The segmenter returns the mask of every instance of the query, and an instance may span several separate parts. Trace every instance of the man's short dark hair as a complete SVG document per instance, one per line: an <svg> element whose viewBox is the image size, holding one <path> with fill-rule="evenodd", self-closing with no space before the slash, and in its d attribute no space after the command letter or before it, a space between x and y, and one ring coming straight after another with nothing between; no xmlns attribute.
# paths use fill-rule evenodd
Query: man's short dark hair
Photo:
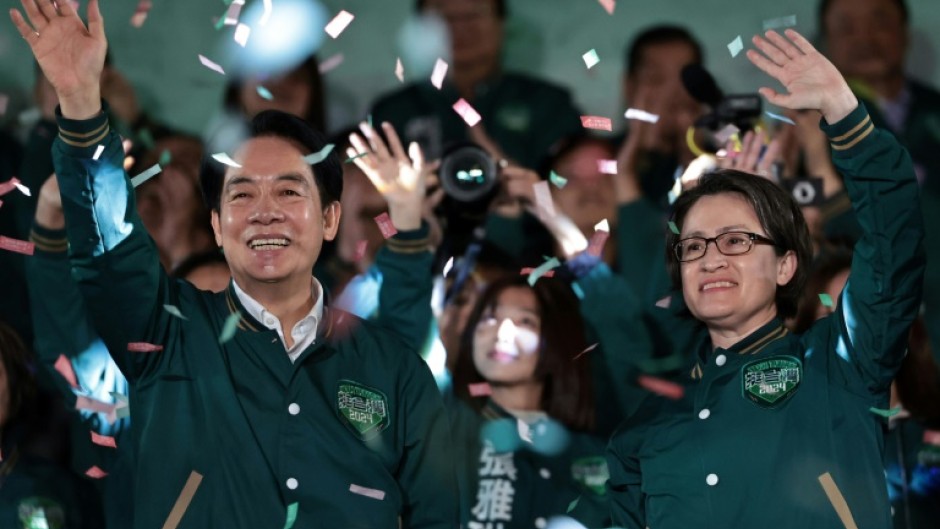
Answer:
<svg viewBox="0 0 940 529"><path fill-rule="evenodd" d="M825 18L834 0L821 0L818 7L818 22L821 33L824 37L826 35L827 31L825 23ZM891 0L901 15L903 24L906 26L908 25L910 13L905 0Z"/></svg>
<svg viewBox="0 0 940 529"><path fill-rule="evenodd" d="M628 47L625 54L625 70L629 76L633 75L639 67L642 61L642 54L651 46L675 43L682 43L688 45L693 52L693 64L700 64L704 63L704 54L700 43L692 35L689 31L682 27L671 25L659 25L648 28L634 38Z"/></svg>
<svg viewBox="0 0 940 529"><path fill-rule="evenodd" d="M505 19L508 13L506 2L506 0L494 0L494 8L497 16L501 19ZM422 12L425 8L428 0L416 0L415 8L418 13Z"/></svg>
<svg viewBox="0 0 940 529"><path fill-rule="evenodd" d="M304 155L321 151L328 143L325 136L301 118L278 110L266 110L256 115L249 124L248 139L263 137L281 138L296 145ZM339 157L334 149L323 161L313 166L314 178L323 207L340 200L343 184L343 171ZM200 182L204 199L210 210L219 211L222 187L224 182L224 167L210 157L204 157L200 173Z"/></svg>
<svg viewBox="0 0 940 529"><path fill-rule="evenodd" d="M777 287L775 298L779 318L788 318L796 315L799 302L809 274L809 268L812 258L812 244L808 228L799 206L792 196L779 186L762 177L734 170L721 170L702 177L697 186L681 194L674 204L673 222L680 233L685 218L692 207L702 197L732 193L743 197L753 208L766 235L776 243L775 250L778 256L782 256L788 251L794 251L797 261L796 273L786 285ZM673 249L681 237L671 231L667 234L666 249L667 264L674 288L682 290L681 266Z"/></svg>

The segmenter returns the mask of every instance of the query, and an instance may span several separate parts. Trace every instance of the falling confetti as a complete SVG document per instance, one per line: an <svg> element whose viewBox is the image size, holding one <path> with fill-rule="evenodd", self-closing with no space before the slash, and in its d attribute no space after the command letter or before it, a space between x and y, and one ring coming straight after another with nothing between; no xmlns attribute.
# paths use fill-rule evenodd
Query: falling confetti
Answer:
<svg viewBox="0 0 940 529"><path fill-rule="evenodd" d="M668 309L671 305L672 296L668 295L658 300L655 304L656 307L664 309Z"/></svg>
<svg viewBox="0 0 940 529"><path fill-rule="evenodd" d="M243 23L239 23L236 28L234 33L233 40L242 47L246 46L251 30L249 26Z"/></svg>
<svg viewBox="0 0 940 529"><path fill-rule="evenodd" d="M22 189L26 189L16 177L12 177L11 179L3 183L0 183L0 197L10 192L14 189L19 189L22 193Z"/></svg>
<svg viewBox="0 0 940 529"><path fill-rule="evenodd" d="M284 529L291 529L296 521L298 510L298 503L294 502L287 506L286 519Z"/></svg>
<svg viewBox="0 0 940 529"><path fill-rule="evenodd" d="M659 120L659 116L642 110L633 108L629 108L625 113L625 119L631 119L656 124Z"/></svg>
<svg viewBox="0 0 940 529"><path fill-rule="evenodd" d="M201 482L203 477L200 473L193 470L188 478L163 526L164 529L175 529L179 525Z"/></svg>
<svg viewBox="0 0 940 529"><path fill-rule="evenodd" d="M872 407L869 408L869 411L875 414L886 418L890 418L900 413L903 407L899 406L894 408L888 409L883 409Z"/></svg>
<svg viewBox="0 0 940 529"><path fill-rule="evenodd" d="M344 56L341 52L331 56L319 64L318 68L319 74L325 74L331 71L336 68L344 62Z"/></svg>
<svg viewBox="0 0 940 529"><path fill-rule="evenodd" d="M346 163L351 163L355 161L355 160L366 156L370 153L364 152L348 158L343 162Z"/></svg>
<svg viewBox="0 0 940 529"><path fill-rule="evenodd" d="M529 275L534 272L537 268L529 267L523 267L520 271L520 275ZM554 277L554 270L550 270L544 273L543 273L541 277L547 277L549 278Z"/></svg>
<svg viewBox="0 0 940 529"><path fill-rule="evenodd" d="M396 61L395 73L396 77L400 82L404 82L404 69L400 58L397 58Z"/></svg>
<svg viewBox="0 0 940 529"><path fill-rule="evenodd" d="M733 58L737 56L744 48L743 42L741 36L739 35L730 43L727 46L730 53Z"/></svg>
<svg viewBox="0 0 940 529"><path fill-rule="evenodd" d="M105 148L104 145L98 145L94 154L92 158L93 160L97 161L103 152Z"/></svg>
<svg viewBox="0 0 940 529"><path fill-rule="evenodd" d="M549 217L554 217L556 214L548 182L543 180L533 184L533 190L536 207L540 212Z"/></svg>
<svg viewBox="0 0 940 529"><path fill-rule="evenodd" d="M684 388L677 383L646 375L640 375L637 379L638 384L645 389L651 392L673 400L678 400L682 398L684 394Z"/></svg>
<svg viewBox="0 0 940 529"><path fill-rule="evenodd" d="M320 151L312 153L304 157L305 162L311 165L315 165L324 161L333 150L335 148L335 144L326 144Z"/></svg>
<svg viewBox="0 0 940 529"><path fill-rule="evenodd" d="M115 439L113 437L97 434L95 431L90 432L91 436L91 441L95 444L101 446L113 448L117 448Z"/></svg>
<svg viewBox="0 0 940 529"><path fill-rule="evenodd" d="M785 116L768 111L764 111L766 115L771 118L791 125L796 125L796 123L791 119Z"/></svg>
<svg viewBox="0 0 940 529"><path fill-rule="evenodd" d="M670 230L673 234L678 235L680 234L680 231L676 225L673 221L668 221L668 226Z"/></svg>
<svg viewBox="0 0 940 529"><path fill-rule="evenodd" d="M549 181L559 189L565 188L568 182L567 178L557 174L555 171L551 171L550 174Z"/></svg>
<svg viewBox="0 0 940 529"><path fill-rule="evenodd" d="M80 410L92 411L98 413L103 413L111 416L114 412L117 406L102 401L84 396L78 396L76 399L75 409ZM114 421L109 419L110 423Z"/></svg>
<svg viewBox="0 0 940 529"><path fill-rule="evenodd" d="M171 152L167 149L162 151L162 152L159 158L159 162L158 162L161 167L165 167L169 165L172 160L172 156Z"/></svg>
<svg viewBox="0 0 940 529"><path fill-rule="evenodd" d="M834 308L834 303L832 297L827 293L820 293L818 296L821 304L825 307L830 308Z"/></svg>
<svg viewBox="0 0 940 529"><path fill-rule="evenodd" d="M0 249L6 250L26 255L34 255L35 244L31 242L11 238L4 236L0 236Z"/></svg>
<svg viewBox="0 0 940 529"><path fill-rule="evenodd" d="M617 175L617 161L615 160L599 159L601 160L597 160L597 164L598 172L604 174Z"/></svg>
<svg viewBox="0 0 940 529"><path fill-rule="evenodd" d="M399 232L394 226L387 212L384 212L374 218L384 238L387 239L393 236Z"/></svg>
<svg viewBox="0 0 940 529"><path fill-rule="evenodd" d="M235 168L241 168L242 166L233 160L228 154L224 152L220 152L211 155L214 160L225 165Z"/></svg>
<svg viewBox="0 0 940 529"><path fill-rule="evenodd" d="M363 487L355 484L351 484L349 488L349 492L378 500L383 500L385 496L385 492L380 490Z"/></svg>
<svg viewBox="0 0 940 529"><path fill-rule="evenodd" d="M229 315L226 319L219 337L219 343L224 344L233 338L237 330L238 324L241 318L239 313L236 312Z"/></svg>
<svg viewBox="0 0 940 529"><path fill-rule="evenodd" d="M264 10L262 16L259 20L259 24L262 26L265 26L269 20L272 13L273 7L273 0L263 0L263 8Z"/></svg>
<svg viewBox="0 0 940 529"><path fill-rule="evenodd" d="M528 276L527 280L530 286L534 286L538 279L546 275L546 273L561 265L557 257L553 257L534 269Z"/></svg>
<svg viewBox="0 0 940 529"><path fill-rule="evenodd" d="M149 0L140 0L137 5L133 14L130 20L130 24L135 28L140 28L144 23L152 6L152 2Z"/></svg>
<svg viewBox="0 0 940 529"><path fill-rule="evenodd" d="M566 513L570 513L576 508L579 503L580 499L580 496L576 497L572 502L570 502L567 508Z"/></svg>
<svg viewBox="0 0 940 529"><path fill-rule="evenodd" d="M273 94L269 90L263 86L259 85L256 89L257 94L262 98L268 101L272 101L274 98Z"/></svg>
<svg viewBox="0 0 940 529"><path fill-rule="evenodd" d="M572 360L576 360L582 356L595 349L600 345L596 343L589 346L575 356Z"/></svg>
<svg viewBox="0 0 940 529"><path fill-rule="evenodd" d="M599 2L604 9L606 10L609 15L613 15L615 9L616 3L615 5L615 0L599 0Z"/></svg>
<svg viewBox="0 0 940 529"><path fill-rule="evenodd" d="M432 84L435 88L440 89L445 78L448 68L448 64L444 61L442 59L438 58L436 62L432 73L431 80Z"/></svg>
<svg viewBox="0 0 940 529"><path fill-rule="evenodd" d="M583 127L589 129L612 131L612 123L609 118L597 116L581 116L581 122Z"/></svg>
<svg viewBox="0 0 940 529"><path fill-rule="evenodd" d="M595 49L592 49L582 55L582 58L587 68L590 69L601 61Z"/></svg>
<svg viewBox="0 0 940 529"><path fill-rule="evenodd" d="M765 31L782 28L797 26L797 19L796 15L787 16L765 20L763 23L763 30Z"/></svg>
<svg viewBox="0 0 940 529"><path fill-rule="evenodd" d="M60 354L55 363L54 364L54 368L69 384L72 388L80 388L72 365L68 358L64 355Z"/></svg>
<svg viewBox="0 0 940 529"><path fill-rule="evenodd" d="M717 143L721 145L724 144L731 138L740 132L739 128L732 124L729 124L724 127L716 133L715 132L714 138Z"/></svg>
<svg viewBox="0 0 940 529"><path fill-rule="evenodd" d="M244 0L236 0L230 4L223 19L223 25L228 26L232 26L237 24L239 19L241 10L245 2Z"/></svg>
<svg viewBox="0 0 940 529"><path fill-rule="evenodd" d="M355 16L345 10L342 10L326 25L325 29L326 33L330 35L335 40L346 28L353 20Z"/></svg>
<svg viewBox="0 0 940 529"><path fill-rule="evenodd" d="M160 173L163 170L159 164L156 164L131 179L132 186L135 188L139 186L154 176Z"/></svg>
<svg viewBox="0 0 940 529"><path fill-rule="evenodd" d="M92 466L92 467L88 469L85 473L85 475L93 479L100 479L105 477L109 474L96 466Z"/></svg>
<svg viewBox="0 0 940 529"><path fill-rule="evenodd" d="M199 53L198 57L203 66L204 66L222 75L226 75L222 67Z"/></svg>
<svg viewBox="0 0 940 529"><path fill-rule="evenodd" d="M464 99L461 98L453 105L453 109L461 116L468 126L472 127L479 123L482 119L478 112Z"/></svg>
<svg viewBox="0 0 940 529"><path fill-rule="evenodd" d="M492 389L490 385L484 381L480 383L473 383L468 385L468 389L470 396L475 397L488 396L492 394Z"/></svg>
<svg viewBox="0 0 940 529"><path fill-rule="evenodd" d="M168 304L163 305L164 310L173 316L185 320L189 320L181 312L176 306Z"/></svg>
<svg viewBox="0 0 940 529"><path fill-rule="evenodd" d="M159 345L152 344L144 342L132 342L128 343L127 350L130 352L148 353L151 352L159 352L163 350L163 346Z"/></svg>
<svg viewBox="0 0 940 529"><path fill-rule="evenodd" d="M823 488L829 500L846 529L857 529L857 526L845 499L829 472L818 476L818 480Z"/></svg>

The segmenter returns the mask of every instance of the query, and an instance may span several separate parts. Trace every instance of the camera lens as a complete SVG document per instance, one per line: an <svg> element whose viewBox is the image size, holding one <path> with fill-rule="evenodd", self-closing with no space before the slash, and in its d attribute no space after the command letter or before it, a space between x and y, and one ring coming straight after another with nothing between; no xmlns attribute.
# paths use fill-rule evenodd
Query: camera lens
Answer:
<svg viewBox="0 0 940 529"><path fill-rule="evenodd" d="M442 187L447 195L458 202L470 203L479 201L487 197L495 187L498 181L496 163L483 148L475 144L469 143L463 143L448 149L444 154L439 172Z"/></svg>

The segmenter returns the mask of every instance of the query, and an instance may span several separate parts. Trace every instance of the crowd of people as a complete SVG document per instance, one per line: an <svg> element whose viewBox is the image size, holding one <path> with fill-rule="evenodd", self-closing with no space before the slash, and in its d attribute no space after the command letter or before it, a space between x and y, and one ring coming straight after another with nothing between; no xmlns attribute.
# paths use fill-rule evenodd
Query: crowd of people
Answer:
<svg viewBox="0 0 940 529"><path fill-rule="evenodd" d="M417 13L441 18L450 35L450 68L440 87L425 79L376 98L366 121L326 137L328 103L315 54L276 75L232 77L217 118L202 137L180 132L139 106L130 82L112 65L97 0L80 17L70 2L26 0L9 15L36 58L34 101L42 116L21 145L13 131L0 131L0 258L0 527L17 529L190 527L621 528L722 527L931 528L940 523L940 93L905 74L911 12L904 0L820 0L818 47L792 28L754 36L746 58L768 78L758 97L787 113L774 119L708 88L706 51L688 29L673 24L647 28L626 43L621 90L632 117L616 138L596 136L565 87L502 68L504 24L512 14L508 0L417 0ZM461 99L480 115L476 123L454 110Z"/></svg>

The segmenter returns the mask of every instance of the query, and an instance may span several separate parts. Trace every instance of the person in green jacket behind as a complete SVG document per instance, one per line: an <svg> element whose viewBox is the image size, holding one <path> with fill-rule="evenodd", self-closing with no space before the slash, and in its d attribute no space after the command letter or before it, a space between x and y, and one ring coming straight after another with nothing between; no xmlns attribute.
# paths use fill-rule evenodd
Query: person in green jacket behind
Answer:
<svg viewBox="0 0 940 529"><path fill-rule="evenodd" d="M766 179L733 170L706 176L674 203L673 233L668 236L668 261L674 285L681 290L690 313L704 328L691 364L676 381L657 381L662 395L650 395L612 438L608 453L614 525L627 528L743 527L886 528L892 526L882 458L890 385L904 357L908 329L917 312L924 270L923 227L916 180L910 157L890 133L876 129L838 71L798 33L788 29L786 38L773 31L752 40L763 53L749 49L747 58L786 87L786 94L762 87L761 92L771 103L787 108L818 110L863 232L855 248L850 277L833 314L817 322L802 336L789 333L781 321L794 314L811 259L809 233L798 206L789 194Z"/></svg>
<svg viewBox="0 0 940 529"><path fill-rule="evenodd" d="M253 119L250 137L232 155L223 175L205 170L202 182L217 242L224 250L234 279L227 291L217 294L197 290L188 283L167 277L135 208L132 183L123 170L121 140L109 127L98 83L107 46L98 2L89 2L87 28L69 3L23 2L29 23L17 9L10 16L59 96L59 135L52 149L65 216L72 273L82 291L93 324L129 382L136 446L135 527L356 527L453 528L457 523L457 495L447 418L433 379L420 357L394 335L325 305L323 290L311 273L323 241L334 238L340 216L341 169L335 152L316 162L304 157L326 151L324 137L299 118L272 110Z"/></svg>

